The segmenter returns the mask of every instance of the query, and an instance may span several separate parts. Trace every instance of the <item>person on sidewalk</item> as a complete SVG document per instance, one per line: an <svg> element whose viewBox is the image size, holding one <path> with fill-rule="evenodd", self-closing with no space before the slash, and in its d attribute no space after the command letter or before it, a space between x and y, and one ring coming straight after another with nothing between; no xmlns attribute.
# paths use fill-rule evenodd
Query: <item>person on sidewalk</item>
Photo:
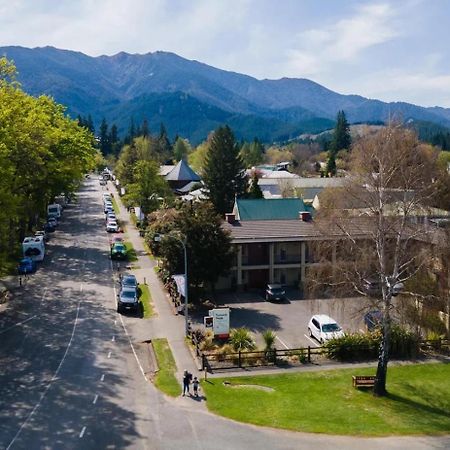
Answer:
<svg viewBox="0 0 450 450"><path fill-rule="evenodd" d="M189 395L190 393L190 384L192 376L187 370L185 370L183 376L183 394L181 395L185 396L186 390Z"/></svg>
<svg viewBox="0 0 450 450"><path fill-rule="evenodd" d="M194 377L192 384L193 384L193 388L194 396L197 397L198 397L198 395L199 381L197 377Z"/></svg>

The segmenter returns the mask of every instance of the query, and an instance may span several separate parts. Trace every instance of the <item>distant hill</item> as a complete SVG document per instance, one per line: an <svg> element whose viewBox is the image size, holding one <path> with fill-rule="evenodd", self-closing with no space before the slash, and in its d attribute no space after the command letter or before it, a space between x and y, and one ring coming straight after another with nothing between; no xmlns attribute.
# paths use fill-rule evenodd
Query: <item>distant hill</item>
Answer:
<svg viewBox="0 0 450 450"><path fill-rule="evenodd" d="M369 99L356 95L341 95L307 79L258 80L249 76L218 69L199 62L185 59L172 53L160 52L133 55L122 52L112 56L91 57L81 53L48 47L31 49L15 47L0 47L0 53L15 61L19 74L19 80L26 91L33 95L48 94L67 106L69 114L73 116L91 114L97 126L104 116L110 125L114 121L122 132L128 128L131 117L139 124L146 116L153 131L157 131L162 121L173 138L177 133L198 144L211 131L221 124L228 123L234 130L238 138L251 139L257 137L266 142L286 140L304 133L317 133L333 126L337 111L343 109L350 122L367 122L386 121L390 117L397 117L405 121L409 120L430 122L445 127L450 126L450 109L437 107L426 108L402 102L388 103Z"/></svg>

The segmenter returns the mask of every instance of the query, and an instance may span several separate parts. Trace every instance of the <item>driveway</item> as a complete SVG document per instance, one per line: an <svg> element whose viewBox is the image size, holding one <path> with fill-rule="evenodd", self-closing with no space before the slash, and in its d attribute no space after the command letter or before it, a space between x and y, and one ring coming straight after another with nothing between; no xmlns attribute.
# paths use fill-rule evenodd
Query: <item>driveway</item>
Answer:
<svg viewBox="0 0 450 450"><path fill-rule="evenodd" d="M287 300L281 303L265 302L263 292L226 293L219 296L218 305L230 308L230 324L232 328L247 327L254 333L257 343L262 344L262 333L270 328L277 334L277 348L295 348L311 346L319 346L318 342L308 336L307 324L313 314L327 314L333 318L347 331L352 332L364 330L363 315L370 308L373 301L364 297L350 298L315 299L302 299L299 290L287 290ZM199 316L194 316L193 321L194 325L199 326L203 323L203 318Z"/></svg>

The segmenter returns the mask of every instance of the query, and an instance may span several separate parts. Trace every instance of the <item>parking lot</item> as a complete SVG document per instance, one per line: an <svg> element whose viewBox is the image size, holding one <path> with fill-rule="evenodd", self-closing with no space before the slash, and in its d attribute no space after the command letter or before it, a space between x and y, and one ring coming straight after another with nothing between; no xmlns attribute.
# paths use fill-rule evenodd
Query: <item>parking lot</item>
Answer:
<svg viewBox="0 0 450 450"><path fill-rule="evenodd" d="M364 297L329 299L302 299L299 291L286 290L287 300L281 303L266 302L262 292L227 293L220 296L218 306L230 307L230 328L247 327L255 336L258 346L262 345L263 341L261 334L268 329L273 330L277 336L276 347L281 348L295 348L311 346L319 346L318 342L308 336L307 324L313 314L327 314L338 322L345 331L353 331L365 330L363 319L364 314L373 304L373 300ZM192 317L195 326L202 324L202 317Z"/></svg>

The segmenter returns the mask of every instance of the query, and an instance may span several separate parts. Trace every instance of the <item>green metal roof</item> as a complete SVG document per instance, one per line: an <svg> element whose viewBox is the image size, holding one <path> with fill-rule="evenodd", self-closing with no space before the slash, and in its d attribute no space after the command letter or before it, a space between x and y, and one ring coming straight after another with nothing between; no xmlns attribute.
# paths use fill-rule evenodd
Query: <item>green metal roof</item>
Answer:
<svg viewBox="0 0 450 450"><path fill-rule="evenodd" d="M296 198L287 198L285 199L236 199L235 207L238 219L243 221L254 220L276 220L299 219L299 212L304 211L312 212L313 208L305 205L302 199Z"/></svg>

